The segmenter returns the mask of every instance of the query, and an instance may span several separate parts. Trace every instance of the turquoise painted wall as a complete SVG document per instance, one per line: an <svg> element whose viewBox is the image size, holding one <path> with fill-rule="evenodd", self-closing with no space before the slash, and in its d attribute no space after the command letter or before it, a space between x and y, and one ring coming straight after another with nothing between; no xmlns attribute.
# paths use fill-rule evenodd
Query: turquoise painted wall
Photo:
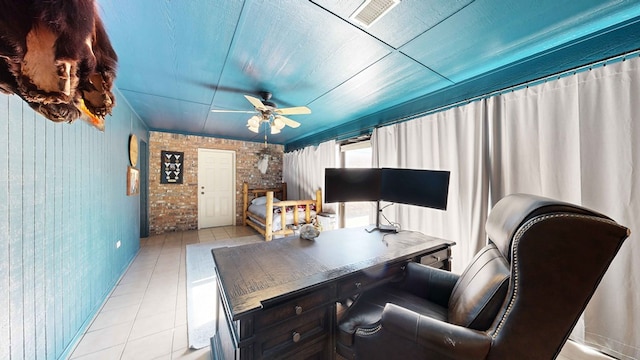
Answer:
<svg viewBox="0 0 640 360"><path fill-rule="evenodd" d="M36 113L17 96L0 95L0 359L59 359L67 355L139 249L139 196L126 196L126 174L128 163L128 140L131 132L148 141L148 129L132 111L120 93L116 92L118 103L112 116L106 118L106 132L101 132L79 120L72 124L55 124ZM122 245L116 249L118 239Z"/></svg>

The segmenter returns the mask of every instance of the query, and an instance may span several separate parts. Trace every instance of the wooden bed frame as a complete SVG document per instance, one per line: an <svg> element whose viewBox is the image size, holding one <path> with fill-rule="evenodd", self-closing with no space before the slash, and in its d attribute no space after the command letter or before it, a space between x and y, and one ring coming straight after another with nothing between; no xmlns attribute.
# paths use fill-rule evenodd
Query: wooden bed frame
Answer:
<svg viewBox="0 0 640 360"><path fill-rule="evenodd" d="M273 209L280 207L281 224L286 224L286 208L289 207L305 205L305 223L311 223L311 205L315 204L316 215L322 211L322 197L321 190L316 190L316 199L294 200L286 200L286 183L282 183L281 188L261 189L249 189L247 182L243 183L243 225L251 227L263 235L266 241L271 241L274 235L291 235L295 232L284 225L279 231L273 231L273 218L274 214ZM262 220L254 220L262 218L258 215L251 213L248 209L251 200L261 196L266 196L266 219ZM299 225L298 211L293 211L294 221L294 225ZM274 197L282 201L277 202L273 201Z"/></svg>

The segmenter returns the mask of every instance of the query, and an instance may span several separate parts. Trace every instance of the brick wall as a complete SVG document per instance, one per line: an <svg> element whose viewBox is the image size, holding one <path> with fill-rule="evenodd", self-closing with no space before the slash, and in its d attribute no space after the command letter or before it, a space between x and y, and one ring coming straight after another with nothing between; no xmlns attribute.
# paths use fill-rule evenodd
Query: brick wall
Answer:
<svg viewBox="0 0 640 360"><path fill-rule="evenodd" d="M282 174L283 146L270 144L270 148L275 156L270 157L268 170L264 176L257 170L258 152L264 149L264 143L258 142L252 142L158 132L150 132L149 139L149 218L150 234L155 235L171 231L177 231L197 229L198 223L197 178L198 170L198 148L235 151L236 155L236 224L242 224L242 185L245 180L252 187L274 187L282 182ZM161 156L161 150L184 152L183 175L183 184L160 184Z"/></svg>

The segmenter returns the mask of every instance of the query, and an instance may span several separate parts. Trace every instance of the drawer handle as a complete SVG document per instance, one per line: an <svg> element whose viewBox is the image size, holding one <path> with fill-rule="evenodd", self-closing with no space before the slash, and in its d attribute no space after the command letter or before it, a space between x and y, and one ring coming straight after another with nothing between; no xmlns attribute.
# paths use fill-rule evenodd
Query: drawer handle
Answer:
<svg viewBox="0 0 640 360"><path fill-rule="evenodd" d="M301 315L303 311L303 308L302 307L298 305L299 306L295 306L295 314L297 315Z"/></svg>
<svg viewBox="0 0 640 360"><path fill-rule="evenodd" d="M297 332L293 332L293 334L292 339L294 343L296 343L300 341L301 337L300 333Z"/></svg>
<svg viewBox="0 0 640 360"><path fill-rule="evenodd" d="M432 254L432 258L433 258L437 261L439 262L441 259L439 256L433 255Z"/></svg>
<svg viewBox="0 0 640 360"><path fill-rule="evenodd" d="M362 285L362 283L360 282L355 282L355 287L359 289Z"/></svg>

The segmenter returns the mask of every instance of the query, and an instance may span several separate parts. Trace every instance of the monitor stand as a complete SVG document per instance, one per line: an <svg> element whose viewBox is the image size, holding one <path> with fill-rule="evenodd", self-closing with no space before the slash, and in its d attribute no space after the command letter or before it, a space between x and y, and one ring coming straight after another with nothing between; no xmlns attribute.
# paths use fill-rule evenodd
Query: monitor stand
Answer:
<svg viewBox="0 0 640 360"><path fill-rule="evenodd" d="M377 225L376 229L374 230L377 230L381 232L392 232L397 233L398 231L398 230L395 226L391 225Z"/></svg>
<svg viewBox="0 0 640 360"><path fill-rule="evenodd" d="M399 229L395 226L391 225L384 225L380 224L380 215L382 211L380 208L380 201L377 201L376 204L376 223L375 225L371 225L364 229L369 233L378 230L376 231L385 232L390 232L397 233Z"/></svg>

